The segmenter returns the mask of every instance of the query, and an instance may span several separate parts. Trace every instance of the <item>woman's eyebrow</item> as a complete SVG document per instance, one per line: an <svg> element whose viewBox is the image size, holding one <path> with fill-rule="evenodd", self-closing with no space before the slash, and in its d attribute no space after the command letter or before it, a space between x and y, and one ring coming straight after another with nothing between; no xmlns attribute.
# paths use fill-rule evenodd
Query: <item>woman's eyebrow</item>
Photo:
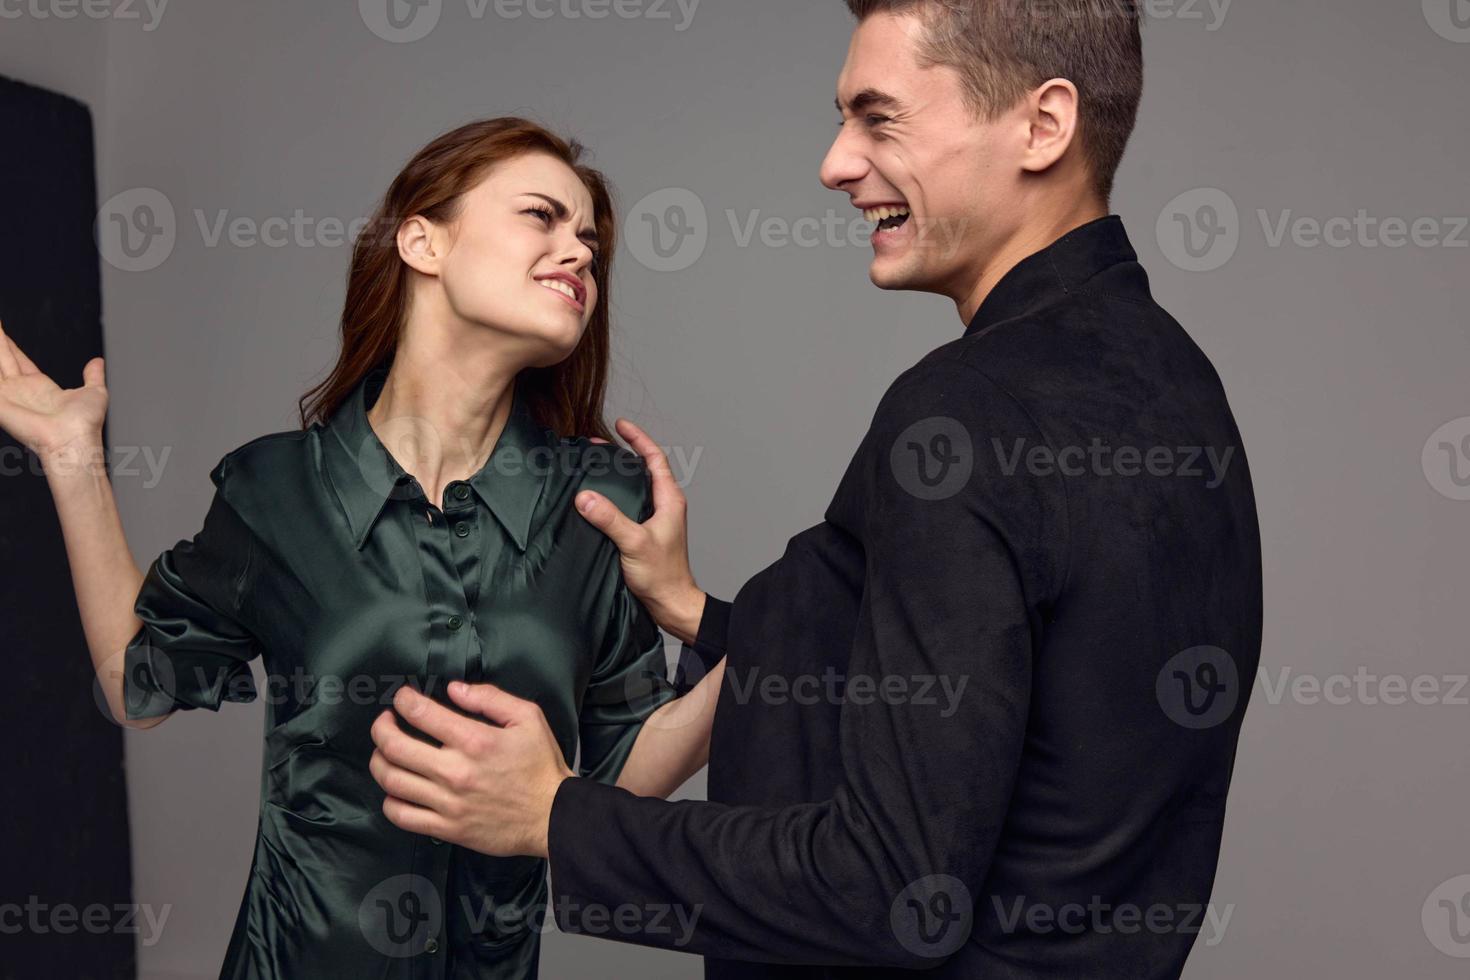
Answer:
<svg viewBox="0 0 1470 980"><path fill-rule="evenodd" d="M531 191L525 193L529 196L537 197L551 206L554 216L559 220L565 220L570 212L566 205L559 200L543 193ZM595 229L589 228L577 232L582 239L590 239L594 244L599 240Z"/></svg>
<svg viewBox="0 0 1470 980"><path fill-rule="evenodd" d="M567 206L559 200L543 193L531 191L533 192L525 192L527 196L536 197L546 202L552 207L554 215L558 220L565 220L569 213Z"/></svg>

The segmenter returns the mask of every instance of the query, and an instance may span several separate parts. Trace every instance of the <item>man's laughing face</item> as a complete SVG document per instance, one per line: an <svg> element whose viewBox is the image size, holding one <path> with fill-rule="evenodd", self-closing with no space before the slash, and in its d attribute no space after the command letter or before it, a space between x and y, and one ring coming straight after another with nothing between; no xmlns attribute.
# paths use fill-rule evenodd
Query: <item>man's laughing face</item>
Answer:
<svg viewBox="0 0 1470 980"><path fill-rule="evenodd" d="M976 117L966 101L961 75L950 66L922 66L923 21L915 14L880 14L869 16L856 28L838 84L837 105L842 117L839 133L820 169L825 186L848 193L853 203L875 227L870 278L880 288L930 291L957 298L967 294L984 271L987 258L1018 228L1021 213L1019 183L1026 137L1025 113L1003 113L991 122Z"/></svg>

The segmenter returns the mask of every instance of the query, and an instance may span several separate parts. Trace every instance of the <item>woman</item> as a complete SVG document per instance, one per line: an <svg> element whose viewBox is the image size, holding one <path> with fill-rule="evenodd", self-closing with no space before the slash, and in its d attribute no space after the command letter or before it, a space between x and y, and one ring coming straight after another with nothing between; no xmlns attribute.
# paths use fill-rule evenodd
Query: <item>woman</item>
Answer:
<svg viewBox="0 0 1470 980"><path fill-rule="evenodd" d="M164 552L143 577L132 562L105 474L97 466L107 399L101 358L87 363L83 388L60 390L7 338L0 342L0 424L42 457L61 519L88 644L109 708L131 728L151 728L173 713L258 697L248 662L260 653L269 679L261 810L253 863L222 977L535 977L546 865L536 859L494 859L396 829L382 814L383 795L368 772L371 724L402 682L444 702L448 680L490 680L540 704L569 762L580 744L580 773L647 795L666 795L704 764L719 670L708 675L682 711L666 678L660 632L623 582L617 550L572 505L578 491L595 488L641 522L652 510L648 476L636 454L612 445L601 416L609 349L608 290L615 221L604 177L579 163L581 149L522 119L497 119L470 124L432 141L397 176L352 254L338 364L301 402L302 430L262 436L226 455L210 474L217 490L199 535Z"/></svg>

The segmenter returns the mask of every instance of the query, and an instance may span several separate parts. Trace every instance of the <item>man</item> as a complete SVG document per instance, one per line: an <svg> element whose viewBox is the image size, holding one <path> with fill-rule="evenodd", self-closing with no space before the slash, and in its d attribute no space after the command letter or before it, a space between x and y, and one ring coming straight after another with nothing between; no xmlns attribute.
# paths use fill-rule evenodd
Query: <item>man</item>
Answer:
<svg viewBox="0 0 1470 980"><path fill-rule="evenodd" d="M843 124L821 176L877 221L871 277L880 288L937 292L955 301L966 331L901 375L887 391L824 517L727 603L702 595L687 568L683 499L653 441L629 423L619 426L654 474L656 514L639 526L595 496L585 514L619 543L627 581L662 625L713 663L728 654L711 743L708 802L647 799L571 776L535 706L496 688L454 686L450 696L498 728L401 691L395 707L445 744L432 753L410 752L390 712L375 723L373 770L388 795L383 811L399 826L494 854L550 855L553 909L560 928L707 955L709 977L864 977L898 967L985 978L1178 976L1207 915L1235 749L1262 638L1259 534L1248 467L1223 389L1207 358L1150 295L1146 276L1107 200L1142 90L1138 13L1095 1L847 0L859 22L837 88ZM837 697L764 699L750 678L842 678Z"/></svg>

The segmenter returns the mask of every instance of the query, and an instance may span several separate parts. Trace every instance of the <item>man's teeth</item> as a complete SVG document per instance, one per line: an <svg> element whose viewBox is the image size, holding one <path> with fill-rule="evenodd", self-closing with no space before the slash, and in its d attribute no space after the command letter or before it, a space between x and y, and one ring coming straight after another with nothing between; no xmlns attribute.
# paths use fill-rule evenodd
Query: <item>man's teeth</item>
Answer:
<svg viewBox="0 0 1470 980"><path fill-rule="evenodd" d="M911 213L907 207L880 207L871 209L865 209L863 213L865 220L875 223L894 217L908 217Z"/></svg>
<svg viewBox="0 0 1470 980"><path fill-rule="evenodd" d="M542 285L560 292L574 300L578 300L577 292L571 285L561 280L553 279L541 280Z"/></svg>

